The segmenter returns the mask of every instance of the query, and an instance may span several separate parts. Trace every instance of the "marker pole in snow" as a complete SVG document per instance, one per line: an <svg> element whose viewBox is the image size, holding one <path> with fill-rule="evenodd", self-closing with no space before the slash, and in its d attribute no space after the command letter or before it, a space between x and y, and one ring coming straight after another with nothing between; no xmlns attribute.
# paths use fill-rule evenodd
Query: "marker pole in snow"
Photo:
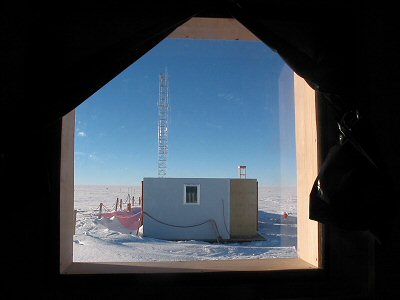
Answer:
<svg viewBox="0 0 400 300"><path fill-rule="evenodd" d="M99 214L99 216L97 217L101 218L103 206L103 203L100 203Z"/></svg>

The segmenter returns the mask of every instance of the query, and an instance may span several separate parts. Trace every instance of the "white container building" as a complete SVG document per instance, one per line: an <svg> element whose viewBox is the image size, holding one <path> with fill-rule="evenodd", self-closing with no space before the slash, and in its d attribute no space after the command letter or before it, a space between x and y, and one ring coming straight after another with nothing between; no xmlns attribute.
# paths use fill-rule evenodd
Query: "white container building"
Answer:
<svg viewBox="0 0 400 300"><path fill-rule="evenodd" d="M202 240L206 241L235 240L252 240L260 237L257 232L258 214L258 183L256 179L201 178L143 178L143 235L160 239L171 240Z"/></svg>

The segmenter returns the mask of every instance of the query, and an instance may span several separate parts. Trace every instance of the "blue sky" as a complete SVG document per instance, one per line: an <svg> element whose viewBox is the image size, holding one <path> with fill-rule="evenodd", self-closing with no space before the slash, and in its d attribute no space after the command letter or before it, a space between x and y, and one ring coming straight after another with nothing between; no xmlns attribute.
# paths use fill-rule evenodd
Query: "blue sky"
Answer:
<svg viewBox="0 0 400 300"><path fill-rule="evenodd" d="M139 185L143 177L157 177L157 126L159 87L159 74L168 69L170 94L169 153L168 158L167 177L213 177L238 178L238 165L247 165L247 178L257 178L260 185L281 186L296 186L295 135L293 93L293 73L276 53L260 42L180 39L166 39L121 73L89 98L76 109L75 158L75 184Z"/></svg>

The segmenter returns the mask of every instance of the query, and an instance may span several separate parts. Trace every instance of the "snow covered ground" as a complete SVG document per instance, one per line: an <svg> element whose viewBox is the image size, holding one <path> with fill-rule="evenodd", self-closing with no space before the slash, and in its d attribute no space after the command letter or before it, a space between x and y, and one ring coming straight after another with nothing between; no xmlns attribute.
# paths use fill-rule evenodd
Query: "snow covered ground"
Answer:
<svg viewBox="0 0 400 300"><path fill-rule="evenodd" d="M265 241L220 244L197 241L168 241L138 236L119 225L118 220L98 219L98 210L100 202L104 203L107 208L111 209L115 207L116 198L127 199L128 193L135 198L135 205L139 205L138 198L141 194L141 188L137 187L100 185L96 186L77 186L75 188L76 229L74 237L73 254L73 262L123 262L166 261L219 260L273 258L284 258L297 257L297 207L296 188L281 188L259 187L259 233L265 237ZM289 213L287 218L282 217L284 212Z"/></svg>

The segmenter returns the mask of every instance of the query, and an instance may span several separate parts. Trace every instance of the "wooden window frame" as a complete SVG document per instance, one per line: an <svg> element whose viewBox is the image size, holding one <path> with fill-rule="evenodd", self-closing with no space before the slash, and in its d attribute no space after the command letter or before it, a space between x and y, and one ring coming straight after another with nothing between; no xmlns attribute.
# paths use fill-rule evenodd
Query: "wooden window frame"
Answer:
<svg viewBox="0 0 400 300"><path fill-rule="evenodd" d="M294 75L296 135L297 181L298 221L298 258L290 258L251 260L205 261L169 262L133 262L113 263L73 262L74 206L74 152L75 110L63 117L62 127L60 182L60 274L76 274L159 273L250 272L263 272L300 271L308 273L321 271L323 264L323 236L322 224L308 219L309 199L309 193L314 180L318 173L317 132L316 105L315 93L301 77ZM256 38L234 19L206 18L194 18L172 33L170 38L190 38L190 26L198 27L200 22L209 29L194 34L193 38L205 38L210 37L216 39L255 40ZM185 29L183 35L178 31Z"/></svg>

